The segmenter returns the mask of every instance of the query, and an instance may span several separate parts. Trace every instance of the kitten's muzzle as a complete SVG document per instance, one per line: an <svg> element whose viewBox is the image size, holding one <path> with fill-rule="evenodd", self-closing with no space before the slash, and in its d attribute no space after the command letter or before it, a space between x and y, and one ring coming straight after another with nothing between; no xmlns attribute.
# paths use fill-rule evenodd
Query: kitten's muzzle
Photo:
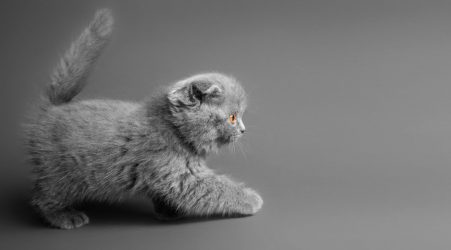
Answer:
<svg viewBox="0 0 451 250"><path fill-rule="evenodd" d="M242 120L240 118L238 121L239 126L239 130L241 133L242 134L244 133L246 129L244 124Z"/></svg>

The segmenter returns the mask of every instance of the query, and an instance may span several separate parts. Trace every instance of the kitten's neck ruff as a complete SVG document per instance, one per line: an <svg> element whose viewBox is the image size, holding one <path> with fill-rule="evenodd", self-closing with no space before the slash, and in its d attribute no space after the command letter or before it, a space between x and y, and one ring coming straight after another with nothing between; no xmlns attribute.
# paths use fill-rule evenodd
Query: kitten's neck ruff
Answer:
<svg viewBox="0 0 451 250"><path fill-rule="evenodd" d="M146 121L149 126L156 130L158 134L167 144L171 148L175 151L180 153L180 154L205 160L211 150L203 149L198 149L191 143L187 141L184 137L179 131L177 127L171 122L171 115L166 98L163 94L159 96L150 98L144 105L146 117Z"/></svg>

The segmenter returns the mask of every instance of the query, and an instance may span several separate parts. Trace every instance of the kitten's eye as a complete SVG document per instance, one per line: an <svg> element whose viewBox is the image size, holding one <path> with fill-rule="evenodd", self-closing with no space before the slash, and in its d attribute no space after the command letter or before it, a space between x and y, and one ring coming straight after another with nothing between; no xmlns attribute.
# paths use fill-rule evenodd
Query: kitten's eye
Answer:
<svg viewBox="0 0 451 250"><path fill-rule="evenodd" d="M236 123L237 117L236 119L236 114L233 114L229 116L229 122L233 125L237 124Z"/></svg>

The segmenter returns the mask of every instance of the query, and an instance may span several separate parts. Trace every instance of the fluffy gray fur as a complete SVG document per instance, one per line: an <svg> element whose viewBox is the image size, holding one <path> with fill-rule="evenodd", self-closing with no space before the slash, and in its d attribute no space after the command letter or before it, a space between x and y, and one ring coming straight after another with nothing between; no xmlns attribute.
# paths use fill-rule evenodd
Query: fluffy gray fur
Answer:
<svg viewBox="0 0 451 250"><path fill-rule="evenodd" d="M113 20L109 10L99 10L94 19L73 44L57 66L43 97L43 107L33 120L26 125L27 147L36 177L31 203L47 222L54 227L65 229L81 227L89 222L87 215L72 208L75 203L88 200L98 200L117 201L135 194L153 200L155 212L158 218L167 219L189 216L234 215L252 215L262 207L263 201L257 192L225 176L216 174L206 166L205 159L209 153L238 139L243 133L245 128L241 117L246 107L246 94L236 79L217 73L212 73L196 75L180 81L141 103L107 100L71 101L84 87L90 69L111 36ZM228 119L231 114L237 114L237 122L233 125Z"/></svg>

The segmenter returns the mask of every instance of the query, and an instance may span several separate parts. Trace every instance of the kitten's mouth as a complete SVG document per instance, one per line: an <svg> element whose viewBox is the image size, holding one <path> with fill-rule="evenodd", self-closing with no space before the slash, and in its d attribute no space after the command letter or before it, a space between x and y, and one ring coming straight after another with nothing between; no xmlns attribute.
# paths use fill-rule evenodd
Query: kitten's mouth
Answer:
<svg viewBox="0 0 451 250"><path fill-rule="evenodd" d="M233 136L224 137L220 137L216 139L216 142L219 147L222 146L224 146L234 142L238 141L241 136L237 135L239 136L235 136L231 135Z"/></svg>

